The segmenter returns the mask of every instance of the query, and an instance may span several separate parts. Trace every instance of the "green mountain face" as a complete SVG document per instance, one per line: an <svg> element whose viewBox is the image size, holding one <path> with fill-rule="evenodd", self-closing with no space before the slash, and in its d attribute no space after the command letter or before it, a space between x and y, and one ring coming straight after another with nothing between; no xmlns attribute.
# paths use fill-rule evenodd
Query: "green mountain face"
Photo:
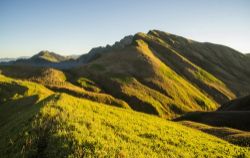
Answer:
<svg viewBox="0 0 250 158"><path fill-rule="evenodd" d="M248 85L249 81L247 66L249 65L249 60L242 54L227 47L206 43L200 43L177 36L159 31L151 31L147 34L139 33L134 36L132 42L124 47L116 49L111 49L100 55L94 60L84 65L71 70L78 76L86 76L96 82L109 93L114 96L127 102L135 110L158 115L167 118L172 118L187 112L194 111L208 111L215 110L219 105L239 96L249 94L250 90ZM241 65L238 63L242 59ZM231 73L232 71L237 73Z"/></svg>
<svg viewBox="0 0 250 158"><path fill-rule="evenodd" d="M245 57L245 55L236 51L231 48L225 46L209 43L201 43L193 41L186 45L187 41L182 44L171 45L175 48L176 52L177 51L197 65L206 70L222 81L238 96L243 96L249 94L249 86L246 86L246 83L249 83L250 79L249 77L250 71L248 68L250 65L249 59ZM165 34L162 32L158 32L160 37L164 38ZM176 36L169 36L173 39L179 38L183 40L184 38Z"/></svg>
<svg viewBox="0 0 250 158"><path fill-rule="evenodd" d="M96 82L109 93L118 98L125 100L133 109L166 117L174 116L175 114L179 114L196 109L203 110L212 110L217 108L217 104L205 95L194 86L184 79L171 69L155 56L144 41L138 39L135 44L127 47L118 51L109 53L105 56L99 58L83 67L74 69L74 72L81 76L87 76Z"/></svg>
<svg viewBox="0 0 250 158"><path fill-rule="evenodd" d="M77 59L71 59L47 51L43 51L28 59L6 63L0 65L0 155L7 157L145 157L145 154L149 157L249 157L249 145L250 136L249 132L249 114L248 97L232 101L231 100L250 94L250 58L228 47L209 43L202 43L157 30L153 30L146 33L138 33L133 36L127 36L113 45L93 49L87 54L81 56ZM202 123L187 122L182 120L189 120ZM224 126L239 129L239 130L224 128ZM181 121L177 122L169 121L173 119ZM240 147L232 144L244 146Z"/></svg>

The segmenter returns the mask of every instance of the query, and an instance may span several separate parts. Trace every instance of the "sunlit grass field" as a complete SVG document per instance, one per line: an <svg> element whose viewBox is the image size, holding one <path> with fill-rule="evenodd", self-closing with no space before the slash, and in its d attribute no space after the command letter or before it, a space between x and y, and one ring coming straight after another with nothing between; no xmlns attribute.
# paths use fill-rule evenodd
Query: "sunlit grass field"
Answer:
<svg viewBox="0 0 250 158"><path fill-rule="evenodd" d="M31 105L10 104L6 103L0 106L9 107L6 109L14 109L21 105L26 107L18 111L12 110L0 109L0 114L10 112L7 118L12 117L9 119L1 118L0 137L0 155L3 157L137 157L231 157L249 157L249 148L238 147L220 139L193 129L165 120L161 118L125 109L114 107L84 99L80 99L66 94L58 93L52 94L49 92L46 98Z"/></svg>
<svg viewBox="0 0 250 158"><path fill-rule="evenodd" d="M250 157L250 148L236 146L216 137L202 132L156 116L133 111L131 109L121 108L102 103L83 97L72 96L68 94L51 90L38 83L14 79L0 75L0 104L0 153L1 157L97 157L161 157Z"/></svg>

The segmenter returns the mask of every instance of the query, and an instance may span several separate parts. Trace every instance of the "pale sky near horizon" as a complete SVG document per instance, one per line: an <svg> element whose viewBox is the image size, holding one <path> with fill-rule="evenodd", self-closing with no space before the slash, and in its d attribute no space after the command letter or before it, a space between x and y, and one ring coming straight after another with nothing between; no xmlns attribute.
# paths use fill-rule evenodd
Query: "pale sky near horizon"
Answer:
<svg viewBox="0 0 250 158"><path fill-rule="evenodd" d="M147 32L152 29L156 29L172 33L202 42L206 41L226 45L235 49L243 53L250 53L250 0L191 0L187 1L181 0L127 0L123 1L119 0L40 0L0 0L0 58L7 57L32 56L42 50L49 50L64 55L87 53L91 48L108 44L112 44L127 35L134 34L137 32Z"/></svg>

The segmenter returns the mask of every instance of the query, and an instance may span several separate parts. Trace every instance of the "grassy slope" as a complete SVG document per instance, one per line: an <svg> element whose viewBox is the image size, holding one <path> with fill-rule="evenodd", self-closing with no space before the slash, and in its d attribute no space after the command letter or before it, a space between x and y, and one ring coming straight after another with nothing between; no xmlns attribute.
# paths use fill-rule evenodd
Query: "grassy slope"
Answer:
<svg viewBox="0 0 250 158"><path fill-rule="evenodd" d="M250 147L250 132L243 131L230 128L224 127L215 127L199 123L188 121L181 121L180 123L185 126L197 129L209 134L214 135L227 141L233 144L234 144L242 146L246 146Z"/></svg>
<svg viewBox="0 0 250 158"><path fill-rule="evenodd" d="M204 157L226 157L247 156L250 150L246 148L241 148L230 144L217 138L178 124L157 117L113 107L104 106L101 104L83 99L79 99L65 94L54 94L37 104L29 107L19 116L11 121L6 122L0 128L0 154L13 157L31 156L62 157L132 157L152 157L193 157L197 156ZM11 113L11 115L16 115L16 113ZM0 111L1 114L6 111Z"/></svg>
<svg viewBox="0 0 250 158"><path fill-rule="evenodd" d="M1 144L0 142L1 157L4 157L5 155L3 151L7 151L8 146L12 144L12 140L14 137L18 139L22 139L21 134L23 129L31 127L29 120L39 111L39 107L36 105L43 100L49 96L53 94L53 92L41 85L32 82L16 80L0 75L0 132ZM20 145L19 143L14 145Z"/></svg>
<svg viewBox="0 0 250 158"><path fill-rule="evenodd" d="M39 84L33 83L33 82L17 80L7 77L3 76L5 75L0 75L0 85L1 102L2 104L7 101L12 100L16 100L21 98L33 96L37 96L37 101L41 100L49 95L53 93L52 91Z"/></svg>
<svg viewBox="0 0 250 158"><path fill-rule="evenodd" d="M250 121L250 113L249 109L250 105L250 100L249 96L248 96L233 100L221 106L217 111L213 112L197 112L185 114L185 115L177 119L178 120L188 120L203 123L214 126L223 127L229 127L243 130L250 131L250 125L249 127ZM245 139L249 141L249 133L246 137L243 133L243 135L239 135L239 141L241 140L240 137L241 136ZM220 128L216 128L219 130L220 132Z"/></svg>
<svg viewBox="0 0 250 158"><path fill-rule="evenodd" d="M12 111L14 113L21 113L26 110L27 107L32 106L47 97L53 94L53 91L50 90L39 84L34 83L32 82L16 80L0 75L0 109L1 113L0 118L0 123L1 125L6 123L9 121L13 122L12 121L13 117L16 117L16 115L11 115Z"/></svg>
<svg viewBox="0 0 250 158"><path fill-rule="evenodd" d="M189 111L200 110L213 110L217 108L217 103L205 95L197 88L191 84L172 70L154 55L145 42L141 40L137 40L133 45L123 49L108 53L87 65L82 68L75 69L75 72L80 76L87 76L96 82L106 91L116 97L125 100L135 110L156 114L168 118L172 118Z"/></svg>
<svg viewBox="0 0 250 158"><path fill-rule="evenodd" d="M183 37L167 33L160 31L155 30L149 32L149 34L158 37L168 44L171 49L177 52L184 57L201 68L212 74L217 78L221 80L228 88L238 96L243 96L248 95L250 91L250 87L247 85L250 81L249 74L250 76L250 71L248 68L250 65L250 60L243 54L231 48L225 46L209 43L204 43L198 42L184 38Z"/></svg>
<svg viewBox="0 0 250 158"><path fill-rule="evenodd" d="M213 98L219 103L223 103L233 98L235 98L235 95L226 87L224 83L219 80L211 74L206 71L200 67L196 65L186 58L179 52L174 49L169 43L169 39L167 37L169 36L164 36L162 37L160 33L156 31L151 31L147 34L141 33L136 34L134 38L146 41L148 43L149 47L153 52L162 62L168 66L182 77L186 79L194 85L195 85L203 91L203 92L208 94ZM179 39L175 39L170 42L171 43L177 43ZM166 35L168 34L163 34Z"/></svg>
<svg viewBox="0 0 250 158"><path fill-rule="evenodd" d="M249 127L250 121L250 111L217 111L213 112L196 112L188 113L175 120L188 120L196 122L198 122L214 126L223 127L228 127L237 129L241 130L250 131L250 125Z"/></svg>
<svg viewBox="0 0 250 158"><path fill-rule="evenodd" d="M91 100L115 106L126 108L130 108L128 104L127 103L108 94L104 93L101 92L98 87L96 87L92 82L91 88L85 86L78 83L78 84L79 85L71 84L76 82L76 78L75 78L69 74L59 70L51 68L44 68L25 66L0 66L0 71L2 71L2 74L18 79L26 80L34 82L39 83L56 92L64 92L78 97L87 98ZM69 81L73 80L72 83Z"/></svg>

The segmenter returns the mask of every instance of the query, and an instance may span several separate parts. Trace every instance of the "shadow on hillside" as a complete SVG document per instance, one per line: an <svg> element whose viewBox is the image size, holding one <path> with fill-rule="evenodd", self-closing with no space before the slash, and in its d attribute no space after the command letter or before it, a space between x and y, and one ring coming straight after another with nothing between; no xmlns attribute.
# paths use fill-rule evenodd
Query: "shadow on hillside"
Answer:
<svg viewBox="0 0 250 158"><path fill-rule="evenodd" d="M14 154L21 153L22 157L26 157L27 152L31 151L35 153L35 155L40 155L40 151L43 147L41 147L42 142L45 129L39 129L38 131L34 129L34 122L35 118L39 113L44 106L53 99L57 99L53 94L40 101L38 95L32 95L34 96L25 97L20 99L14 100L9 101L1 105L0 112L0 155L4 155L7 157L16 157L16 155ZM8 152L9 151L15 151L15 153ZM35 156L38 157L40 156Z"/></svg>
<svg viewBox="0 0 250 158"><path fill-rule="evenodd" d="M35 96L31 96L22 98L15 100L10 100L1 105L0 112L0 126L3 126L4 124L8 124L9 121L11 121L11 119L17 115L23 114L21 113L26 110L28 108L36 103L39 98L37 95L33 95Z"/></svg>
<svg viewBox="0 0 250 158"><path fill-rule="evenodd" d="M216 127L203 124L190 121L180 121L179 123L185 126L199 130L206 133L210 134L227 141L230 143L240 146L246 147L250 147L250 132L243 131L230 128L226 127Z"/></svg>
<svg viewBox="0 0 250 158"><path fill-rule="evenodd" d="M11 101L13 97L18 97L18 95L23 95L28 89L27 87L21 86L14 82L8 83L5 82L3 83L0 82L0 104L2 104L6 102Z"/></svg>
<svg viewBox="0 0 250 158"><path fill-rule="evenodd" d="M250 111L218 111L214 112L196 112L188 113L180 117L181 118L174 119L174 121L180 121L187 120L202 123L209 125L220 127L229 127L241 130L250 131Z"/></svg>

